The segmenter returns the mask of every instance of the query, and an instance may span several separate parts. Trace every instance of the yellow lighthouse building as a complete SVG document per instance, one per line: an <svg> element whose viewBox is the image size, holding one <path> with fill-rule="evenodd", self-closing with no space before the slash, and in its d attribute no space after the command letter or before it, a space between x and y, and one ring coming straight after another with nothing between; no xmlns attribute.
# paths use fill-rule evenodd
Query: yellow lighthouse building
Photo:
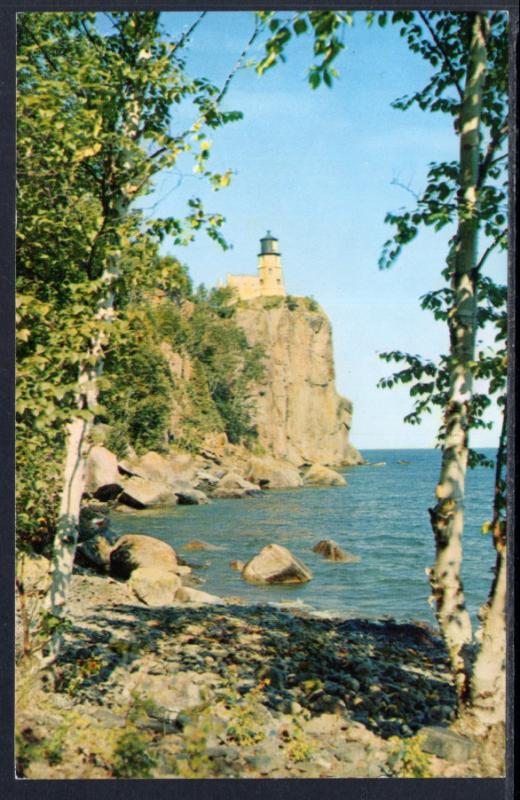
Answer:
<svg viewBox="0 0 520 800"><path fill-rule="evenodd" d="M277 239L268 231L265 237L260 240L260 252L258 256L258 275L227 275L227 286L234 289L242 300L249 300L263 296L286 296L286 291L284 286L280 253Z"/></svg>

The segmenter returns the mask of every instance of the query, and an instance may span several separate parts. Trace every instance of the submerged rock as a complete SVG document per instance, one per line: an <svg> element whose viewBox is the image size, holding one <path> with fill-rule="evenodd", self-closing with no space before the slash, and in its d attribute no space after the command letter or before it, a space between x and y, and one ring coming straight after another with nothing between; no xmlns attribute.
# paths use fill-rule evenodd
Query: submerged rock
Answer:
<svg viewBox="0 0 520 800"><path fill-rule="evenodd" d="M340 562L355 562L360 560L358 556L343 551L335 541L330 539L319 541L312 549L315 552L321 554L325 559Z"/></svg>
<svg viewBox="0 0 520 800"><path fill-rule="evenodd" d="M276 544L269 544L257 555L247 562L242 571L242 578L250 583L261 584L283 583L287 584L308 582L313 577L309 569L286 548Z"/></svg>
<svg viewBox="0 0 520 800"><path fill-rule="evenodd" d="M182 549L189 550L205 550L212 551L221 550L225 548L223 548L201 540L193 540L182 546Z"/></svg>

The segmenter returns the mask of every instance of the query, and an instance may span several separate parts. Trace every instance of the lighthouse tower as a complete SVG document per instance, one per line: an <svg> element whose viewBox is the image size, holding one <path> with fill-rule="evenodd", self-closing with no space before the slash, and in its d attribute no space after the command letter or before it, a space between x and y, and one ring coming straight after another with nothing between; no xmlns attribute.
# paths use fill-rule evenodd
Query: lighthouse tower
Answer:
<svg viewBox="0 0 520 800"><path fill-rule="evenodd" d="M268 230L266 236L260 240L261 249L258 255L259 260L258 265L258 275L260 286L260 295L265 296L285 296L286 292L284 287L280 253L277 238L272 235Z"/></svg>
<svg viewBox="0 0 520 800"><path fill-rule="evenodd" d="M285 296L286 292L284 287L280 254L277 239L268 231L265 237L260 240L261 250L258 256L259 260L258 265L257 275L242 274L234 275L228 273L226 285L234 290L240 299L248 301L264 296Z"/></svg>

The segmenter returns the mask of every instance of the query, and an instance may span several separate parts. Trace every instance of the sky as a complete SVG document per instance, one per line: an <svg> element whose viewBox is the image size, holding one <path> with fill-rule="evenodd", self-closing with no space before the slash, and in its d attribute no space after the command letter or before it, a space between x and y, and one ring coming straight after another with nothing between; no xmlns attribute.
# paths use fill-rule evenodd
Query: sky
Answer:
<svg viewBox="0 0 520 800"><path fill-rule="evenodd" d="M392 229L384 223L385 213L413 204L412 193L422 190L429 162L457 158L457 141L449 118L412 109L405 112L393 109L390 102L426 84L429 69L419 56L412 54L392 27L367 29L360 15L345 37L347 47L336 63L341 78L330 88L311 90L306 79L312 56L310 36L299 37L287 50L287 60L259 77L253 69L238 70L229 87L224 108L243 111L244 119L212 132L211 168L218 171L234 170L230 188L214 193L186 164L158 179L154 194L142 203L154 216L181 215L187 198L201 196L207 209L225 215L224 235L233 248L225 252L204 234L187 248L174 247L167 240L163 249L186 263L195 282L211 287L231 273L256 273L259 240L268 229L279 239L286 289L291 295L315 297L332 323L337 389L354 403L351 442L360 449L433 447L439 418L428 415L420 426L405 425L403 418L413 407L407 388L379 389L376 382L393 368L379 359L378 353L396 349L433 358L448 348L446 327L420 308L419 298L430 289L440 288L448 235L424 231L405 249L392 270L378 270L378 257ZM221 86L254 28L251 12L212 12L198 25L186 53L186 71L192 76L204 76ZM194 13L172 12L161 16L166 29L177 36L198 16ZM498 439L497 423L491 432L479 431L473 435L472 446L494 447ZM490 275L505 281L505 257L489 261ZM190 109L179 109L172 128L189 121ZM498 421L496 410L489 417Z"/></svg>

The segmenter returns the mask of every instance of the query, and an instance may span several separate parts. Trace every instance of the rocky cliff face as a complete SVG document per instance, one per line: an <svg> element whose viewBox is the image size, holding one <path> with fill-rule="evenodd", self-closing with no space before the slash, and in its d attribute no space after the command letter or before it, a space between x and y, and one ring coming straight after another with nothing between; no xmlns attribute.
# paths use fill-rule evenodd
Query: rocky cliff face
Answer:
<svg viewBox="0 0 520 800"><path fill-rule="evenodd" d="M352 417L352 403L336 392L330 323L323 310L302 298L288 303L265 298L251 301L237 309L236 321L244 330L250 345L262 344L266 351L266 374L254 397L256 408L254 418L259 434L260 444L276 456L298 465L316 462L332 465L361 463L362 457L348 441Z"/></svg>

